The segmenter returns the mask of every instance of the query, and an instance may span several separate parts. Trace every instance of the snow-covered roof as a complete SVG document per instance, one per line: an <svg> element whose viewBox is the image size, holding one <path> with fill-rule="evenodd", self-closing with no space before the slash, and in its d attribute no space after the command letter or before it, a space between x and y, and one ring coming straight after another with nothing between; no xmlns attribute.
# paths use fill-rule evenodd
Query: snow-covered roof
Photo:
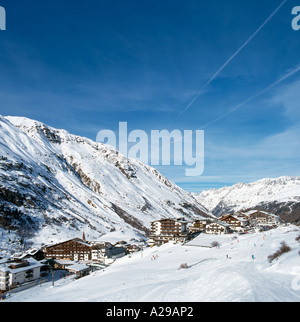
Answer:
<svg viewBox="0 0 300 322"><path fill-rule="evenodd" d="M55 262L62 265L71 265L75 264L75 262L70 260L67 260L55 259Z"/></svg>
<svg viewBox="0 0 300 322"><path fill-rule="evenodd" d="M74 264L68 267L67 269L69 270L78 272L83 271L89 269L89 266L88 266L84 264L81 264L78 263Z"/></svg>
<svg viewBox="0 0 300 322"><path fill-rule="evenodd" d="M244 222L248 221L248 219L240 215L238 215L235 214L231 216L238 220L242 222Z"/></svg>
<svg viewBox="0 0 300 322"><path fill-rule="evenodd" d="M210 224L206 226L209 226L215 224L217 224L225 227L229 227L231 226L227 223L222 221L215 221Z"/></svg>
<svg viewBox="0 0 300 322"><path fill-rule="evenodd" d="M160 219L153 222L157 222L170 221L171 221L183 223L184 224L189 223L186 219L182 218L162 218L164 219Z"/></svg>
<svg viewBox="0 0 300 322"><path fill-rule="evenodd" d="M37 248L32 248L27 251L25 252L29 255L34 255L40 250Z"/></svg>
<svg viewBox="0 0 300 322"><path fill-rule="evenodd" d="M15 253L11 256L13 257L11 258L22 259L28 255L32 256L36 254L39 250L38 248L32 248L22 253Z"/></svg>
<svg viewBox="0 0 300 322"><path fill-rule="evenodd" d="M257 210L251 210L243 213L247 215L248 215L248 216L257 212L259 211Z"/></svg>
<svg viewBox="0 0 300 322"><path fill-rule="evenodd" d="M79 238L74 238L67 240L59 242L60 243L52 244L45 247L48 248L58 245L66 243L72 241L74 241L81 244L91 247L91 244L82 240Z"/></svg>
<svg viewBox="0 0 300 322"><path fill-rule="evenodd" d="M0 260L0 264L2 264L6 263L9 259L10 258L1 258Z"/></svg>
<svg viewBox="0 0 300 322"><path fill-rule="evenodd" d="M5 272L9 271L9 272L13 273L17 273L28 270L42 267L44 265L32 258L30 258L25 261L27 261L29 265L17 268L12 268L9 266L13 264L12 262L8 262L4 264L1 264L4 266L0 266L0 271Z"/></svg>
<svg viewBox="0 0 300 322"><path fill-rule="evenodd" d="M280 217L274 214L269 213L265 211L255 210L250 210L250 211L243 213L246 214L248 216L250 216L255 213L257 212L261 212L260 213L276 218L278 218Z"/></svg>

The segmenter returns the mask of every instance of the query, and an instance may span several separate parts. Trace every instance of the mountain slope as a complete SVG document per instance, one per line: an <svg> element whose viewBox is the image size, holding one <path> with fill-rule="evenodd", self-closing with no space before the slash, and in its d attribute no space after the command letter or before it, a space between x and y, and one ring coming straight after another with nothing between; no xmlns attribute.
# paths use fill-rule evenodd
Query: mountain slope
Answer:
<svg viewBox="0 0 300 322"><path fill-rule="evenodd" d="M269 211L278 215L284 220L291 222L298 222L300 219L300 177L281 177L273 179L263 179L249 184L239 183L230 187L226 187L219 189L213 189L199 193L201 194L194 194L195 198L215 215L218 216L230 212L241 210L245 210L251 208L255 208Z"/></svg>
<svg viewBox="0 0 300 322"><path fill-rule="evenodd" d="M193 311L195 317L202 314L200 302L300 302L300 278L299 255L300 244L296 240L300 232L295 226L277 228L266 232L241 235L226 235L220 236L201 234L190 243L182 246L168 244L158 247L144 249L142 257L140 252L116 260L114 264L81 279L73 281L73 277L55 280L55 287L49 282L18 293L11 294L10 302L139 302L154 302L158 303L179 302L194 302L194 309L199 308L199 314ZM279 249L282 241L292 248L290 252L284 254L270 264L267 258ZM197 247L196 245L210 245L214 242L219 242L220 248ZM185 270L181 267L186 263ZM154 254L157 259L153 260Z"/></svg>
<svg viewBox="0 0 300 322"><path fill-rule="evenodd" d="M23 239L31 239L35 242L42 243L56 242L67 238L80 237L84 230L87 238L98 238L107 233L106 237L127 239L147 234L151 220L172 216L176 217L185 216L189 218L197 218L211 214L195 200L193 196L180 188L163 176L158 171L135 160L129 160L112 148L85 138L73 135L64 130L57 130L42 123L25 118L15 117L0 117L0 235L4 241L8 231L18 231Z"/></svg>

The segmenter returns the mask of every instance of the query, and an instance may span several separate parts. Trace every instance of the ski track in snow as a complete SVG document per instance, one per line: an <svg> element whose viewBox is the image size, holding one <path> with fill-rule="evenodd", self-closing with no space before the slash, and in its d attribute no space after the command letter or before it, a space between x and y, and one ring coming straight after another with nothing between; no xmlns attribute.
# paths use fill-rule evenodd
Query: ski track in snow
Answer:
<svg viewBox="0 0 300 322"><path fill-rule="evenodd" d="M123 257L103 271L99 271L89 276L73 282L69 280L63 281L52 287L47 283L19 293L13 294L9 301L15 302L24 301L31 301L35 302L52 301L123 302L247 302L300 302L300 291L293 290L292 282L300 265L299 249L300 245L295 239L300 233L299 228L292 226L290 227L283 227L263 233L257 233L239 236L239 235L216 236L200 235L192 243L199 244L217 240L221 244L220 248L206 248L176 245L166 245L152 249L145 249L142 258L141 253L132 254L131 258ZM277 250L283 240L292 248L291 252L283 255L270 265L267 260L267 256ZM188 263L189 269L178 269L182 263ZM154 251L158 256L157 260L151 260ZM252 259L252 254L256 256Z"/></svg>

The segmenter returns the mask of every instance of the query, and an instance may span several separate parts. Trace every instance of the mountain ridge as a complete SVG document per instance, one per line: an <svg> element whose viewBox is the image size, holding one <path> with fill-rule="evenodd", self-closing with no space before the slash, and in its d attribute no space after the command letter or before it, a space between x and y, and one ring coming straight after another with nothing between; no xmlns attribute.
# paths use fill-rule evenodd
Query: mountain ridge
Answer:
<svg viewBox="0 0 300 322"><path fill-rule="evenodd" d="M300 177L296 176L283 176L276 178L266 178L250 183L238 183L232 186L229 186L218 189L211 189L198 194L194 193L194 197L216 216L237 211L252 209L258 209L268 211L280 216L285 221L296 223L300 222Z"/></svg>
<svg viewBox="0 0 300 322"><path fill-rule="evenodd" d="M145 237L149 231L151 221L172 216L172 217L203 218L212 215L189 194L165 177L155 169L136 160L126 158L116 150L106 145L48 126L43 123L25 117L0 117L0 202L3 214L0 209L0 237L2 234L2 247L6 246L4 240L13 239L17 244L19 239L15 236L8 237L7 231L16 232L34 243L49 243L80 236L84 230L87 238L98 239L104 236L111 240L115 240Z"/></svg>

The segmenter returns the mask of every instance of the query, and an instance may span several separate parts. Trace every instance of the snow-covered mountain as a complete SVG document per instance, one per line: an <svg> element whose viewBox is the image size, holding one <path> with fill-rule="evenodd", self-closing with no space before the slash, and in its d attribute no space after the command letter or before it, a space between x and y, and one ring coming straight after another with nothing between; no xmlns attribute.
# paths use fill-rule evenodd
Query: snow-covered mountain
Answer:
<svg viewBox="0 0 300 322"><path fill-rule="evenodd" d="M287 176L271 179L264 179L251 183L239 183L229 187L224 187L220 189L213 189L196 194L194 194L195 198L215 215L218 216L225 213L248 209L252 208L263 209L270 211L278 215L283 219L288 221L295 222L300 221L300 177L285 177Z"/></svg>
<svg viewBox="0 0 300 322"><path fill-rule="evenodd" d="M19 237L39 243L49 243L75 237L81 237L84 231L87 239L98 239L105 234L107 238L128 239L147 233L152 220L168 217L177 217L197 218L211 214L195 200L193 196L175 185L156 170L135 160L129 160L112 148L85 138L73 135L64 130L58 130L36 121L21 117L0 117L0 242L4 245L9 240L17 240L13 235L17 230Z"/></svg>

